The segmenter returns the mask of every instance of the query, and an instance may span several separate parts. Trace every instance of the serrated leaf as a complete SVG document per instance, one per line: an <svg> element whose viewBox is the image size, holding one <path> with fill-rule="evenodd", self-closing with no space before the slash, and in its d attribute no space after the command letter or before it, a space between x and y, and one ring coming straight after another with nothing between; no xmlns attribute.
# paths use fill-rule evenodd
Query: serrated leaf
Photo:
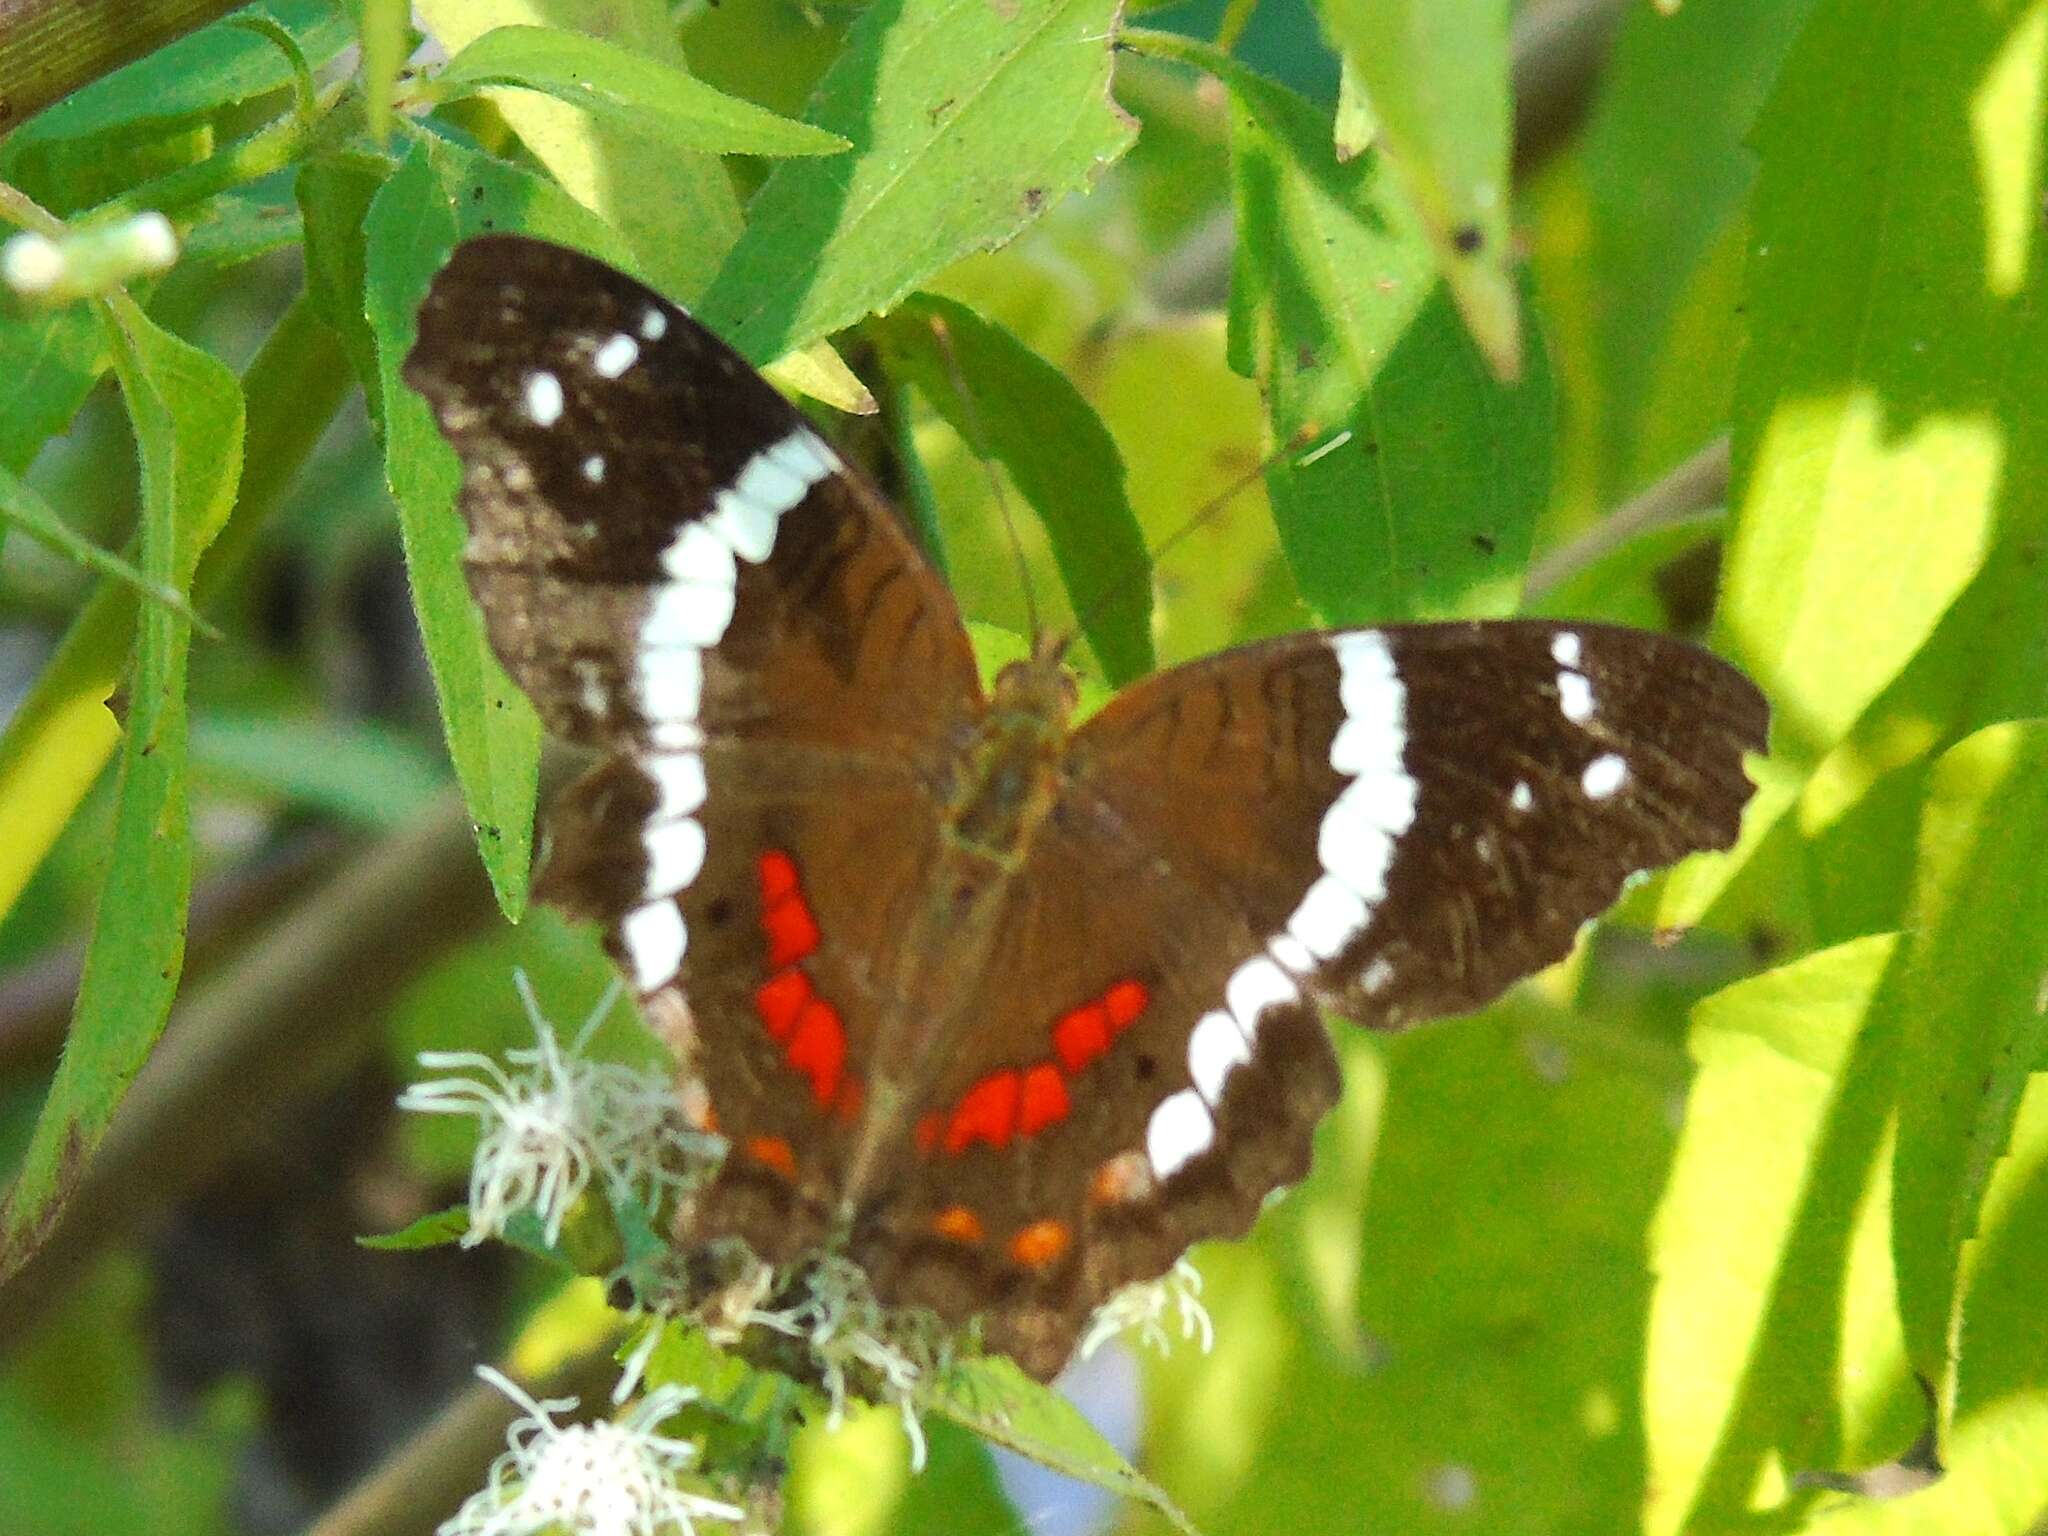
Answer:
<svg viewBox="0 0 2048 1536"><path fill-rule="evenodd" d="M182 965L191 864L185 781L188 620L154 602L142 608L109 858L66 1047L14 1185L0 1205L0 1280L18 1270L46 1236L167 1019ZM233 506L240 475L244 411L239 382L222 363L153 325L131 301L118 297L102 309L142 463L141 571L151 586L188 592L196 563Z"/></svg>
<svg viewBox="0 0 2048 1536"><path fill-rule="evenodd" d="M2048 763L2048 721L1989 726L1944 754L1935 767L1921 821L1918 865L1898 1008L1902 1037L1899 1074L1913 1089L1901 1097L1893 1231L1901 1309L1915 1366L1936 1387L1945 1411L1953 1405L1961 1253L1973 1233L1995 1161L2004 1152L2023 1089L2048 1056Z"/></svg>
<svg viewBox="0 0 2048 1536"><path fill-rule="evenodd" d="M387 478L397 505L416 612L440 704L451 755L497 901L509 920L517 921L524 909L529 880L540 735L538 717L492 655L462 569L463 523L452 507L461 469L422 399L402 385L398 371L416 336L418 304L461 233L454 200L436 172L428 144L420 142L375 197L366 220L365 296L381 385Z"/></svg>
<svg viewBox="0 0 2048 1536"><path fill-rule="evenodd" d="M1991 94L1972 135L1952 132L1957 101L1973 99L2003 44L1989 27L1958 27L1906 0L1828 0L1817 9L1787 61L1752 139L1761 167L1750 214L1751 248L1745 302L1750 339L1739 370L1733 433L1733 497L1718 624L1722 647L1753 674L1774 702L1774 737L1808 763L1830 750L1915 655L1985 564L2004 507L2015 428L2037 416L2048 338L2031 305L2012 302L2024 287L2040 199L2033 92Z"/></svg>
<svg viewBox="0 0 2048 1536"><path fill-rule="evenodd" d="M912 381L977 455L1001 463L1046 530L1074 611L1110 682L1122 684L1152 669L1150 560L1125 488L1125 469L1116 445L1089 405L1063 375L1003 328L953 300L917 294L870 328L893 375Z"/></svg>
<svg viewBox="0 0 2048 1536"><path fill-rule="evenodd" d="M1511 131L1509 0L1320 0L1325 23L1370 101L1378 122L1378 145L1395 167L1426 232L1437 264L1473 337L1497 376L1513 379L1520 371L1522 346L1517 289L1511 262L1509 207Z"/></svg>
<svg viewBox="0 0 2048 1536"><path fill-rule="evenodd" d="M459 1243L469 1230L469 1211L467 1206L459 1204L420 1217L397 1231L382 1234L359 1236L355 1239L359 1246L378 1251L415 1251Z"/></svg>
<svg viewBox="0 0 2048 1536"><path fill-rule="evenodd" d="M772 156L835 155L848 148L848 140L726 94L681 71L602 39L539 26L503 26L483 34L454 57L436 80L437 90L450 97L494 87L515 87L539 92L665 141L675 149L714 154L745 153Z"/></svg>
<svg viewBox="0 0 2048 1536"><path fill-rule="evenodd" d="M757 364L897 303L928 276L961 256L1005 242L1128 149L1136 127L1112 103L1108 85L1118 0L1032 0L1005 6L948 0L885 0L864 10L814 98L808 120L854 145L849 155L779 164L748 206L747 228L698 308L702 318Z"/></svg>
<svg viewBox="0 0 2048 1536"><path fill-rule="evenodd" d="M1880 1066L1891 1046L1879 1000L1897 949L1897 935L1877 935L1825 950L1715 993L1694 1010L1690 1044L1697 1068L1674 1165L1651 1234L1649 1262L1658 1279L1651 1310L1644 1392L1648 1485L1643 1527L1652 1536L1735 1520L1752 1507L1766 1465L1819 1470L1864 1465L1902 1451L1916 1429L1922 1406L1907 1374L1885 1244L1890 1077Z"/></svg>
<svg viewBox="0 0 2048 1536"><path fill-rule="evenodd" d="M1216 73L1231 90L1233 178L1240 230L1231 301L1232 364L1262 383L1276 442L1311 439L1267 473L1267 486L1284 549L1305 601L1327 623L1506 612L1514 607L1536 517L1547 499L1553 406L1544 355L1532 341L1528 377L1518 386L1500 385L1465 337L1435 277L1425 233L1390 184L1381 155L1340 163L1328 123L1303 100L1203 46L1148 35L1148 46Z"/></svg>
<svg viewBox="0 0 2048 1536"><path fill-rule="evenodd" d="M1070 1402L1047 1386L1033 1381L1007 1359L987 1358L964 1362L920 1388L916 1400L920 1409L946 1418L986 1440L1064 1474L1149 1507L1185 1536L1200 1536L1196 1528L1161 1488L1139 1473Z"/></svg>

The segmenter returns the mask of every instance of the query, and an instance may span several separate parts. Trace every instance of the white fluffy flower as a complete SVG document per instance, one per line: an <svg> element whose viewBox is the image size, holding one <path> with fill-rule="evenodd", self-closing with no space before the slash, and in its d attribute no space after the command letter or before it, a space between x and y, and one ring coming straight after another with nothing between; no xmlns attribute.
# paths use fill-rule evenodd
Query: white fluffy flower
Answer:
<svg viewBox="0 0 2048 1536"><path fill-rule="evenodd" d="M492 1465L485 1485L439 1528L439 1536L533 1536L553 1530L584 1536L694 1536L699 1520L738 1522L744 1514L737 1506L683 1489L677 1481L697 1459L696 1444L657 1433L658 1425L695 1396L687 1389L671 1385L655 1389L619 1420L563 1426L553 1416L576 1406L575 1399L535 1400L499 1372L479 1366L479 1374L526 1411L507 1431L508 1448Z"/></svg>
<svg viewBox="0 0 2048 1536"><path fill-rule="evenodd" d="M1128 1333L1164 1355L1173 1347L1166 1322L1170 1314L1177 1319L1181 1339L1198 1341L1202 1353L1209 1353L1214 1341L1213 1325L1200 1299L1202 1284L1200 1273L1184 1256L1161 1278L1124 1287L1097 1309L1078 1351L1082 1358L1088 1357L1110 1339Z"/></svg>
<svg viewBox="0 0 2048 1536"><path fill-rule="evenodd" d="M482 1127L470 1178L467 1247L502 1232L508 1218L530 1208L541 1218L549 1246L557 1244L564 1219L597 1175L610 1194L652 1200L660 1186L676 1179L663 1158L671 1150L695 1151L691 1137L676 1124L674 1084L661 1074L581 1058L590 1036L618 996L614 982L565 1052L541 1013L523 973L514 977L535 1031L536 1046L507 1052L508 1067L474 1052L423 1052L418 1059L427 1070L466 1073L413 1085L398 1098L399 1107L420 1112L473 1115Z"/></svg>
<svg viewBox="0 0 2048 1536"><path fill-rule="evenodd" d="M830 1402L827 1425L836 1428L843 1418L847 1400L847 1364L856 1363L872 1373L882 1398L897 1405L910 1446L912 1471L923 1470L928 1449L914 1401L924 1378L945 1369L944 1346L925 1338L915 1327L891 1327L861 1268L842 1256L824 1256L807 1268L804 1298L779 1311L749 1310L744 1321L806 1340L819 1367L822 1384Z"/></svg>

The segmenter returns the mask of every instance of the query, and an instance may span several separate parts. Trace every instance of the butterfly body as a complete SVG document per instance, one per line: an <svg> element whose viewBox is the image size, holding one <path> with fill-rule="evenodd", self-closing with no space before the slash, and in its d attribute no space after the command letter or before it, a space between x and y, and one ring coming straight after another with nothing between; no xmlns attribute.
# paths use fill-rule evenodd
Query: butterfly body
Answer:
<svg viewBox="0 0 2048 1536"><path fill-rule="evenodd" d="M1312 1129L1342 1087L1323 1012L1382 1029L1476 1007L1561 954L1632 873L1733 840L1749 789L1741 754L1763 747L1764 705L1740 674L1690 645L1627 629L1534 622L1394 626L1265 640L1142 679L1076 724L1074 682L1048 647L982 685L952 596L883 499L789 405L706 330L633 280L572 251L502 235L463 244L434 283L407 370L463 459L468 572L495 651L556 732L599 749L603 761L557 801L537 893L599 924L651 1022L678 1050L685 1107L732 1150L675 1235L692 1249L736 1237L772 1263L831 1248L859 1263L882 1301L983 1321L988 1342L1042 1377L1060 1368L1090 1310L1123 1284L1159 1275L1192 1240L1244 1231L1270 1194L1307 1170Z"/></svg>

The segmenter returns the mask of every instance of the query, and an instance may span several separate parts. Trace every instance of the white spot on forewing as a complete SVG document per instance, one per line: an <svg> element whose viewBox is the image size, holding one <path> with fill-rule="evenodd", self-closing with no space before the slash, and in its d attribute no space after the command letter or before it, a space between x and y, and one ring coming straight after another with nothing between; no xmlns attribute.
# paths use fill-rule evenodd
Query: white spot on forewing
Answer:
<svg viewBox="0 0 2048 1536"><path fill-rule="evenodd" d="M702 756L694 752L650 755L637 764L656 786L659 799L649 820L659 822L690 814L703 806L707 792L705 771Z"/></svg>
<svg viewBox="0 0 2048 1536"><path fill-rule="evenodd" d="M1226 1005L1248 1041L1255 1040L1261 1015L1270 1006L1296 1004L1301 996L1293 982L1274 960L1263 954L1241 963L1227 981L1224 988Z"/></svg>
<svg viewBox="0 0 2048 1536"><path fill-rule="evenodd" d="M1560 708L1566 719L1576 724L1583 724L1590 720L1595 712L1595 702L1590 682L1581 674L1570 671L1561 671L1557 678Z"/></svg>
<svg viewBox="0 0 2048 1536"><path fill-rule="evenodd" d="M1316 968L1316 958L1306 945L1290 932L1282 932L1268 941L1268 951L1283 968L1294 976L1305 976Z"/></svg>
<svg viewBox="0 0 2048 1536"><path fill-rule="evenodd" d="M732 489L736 495L761 507L777 518L792 508L802 499L811 482L800 473L779 460L776 447L771 447L752 458L743 468Z"/></svg>
<svg viewBox="0 0 2048 1536"><path fill-rule="evenodd" d="M1617 754L1609 753L1595 758L1585 769L1582 776L1582 787L1589 798L1597 800L1608 798L1618 791L1627 780L1628 770L1625 760Z"/></svg>
<svg viewBox="0 0 2048 1536"><path fill-rule="evenodd" d="M641 644L648 652L679 647L707 647L717 643L724 635L734 611L736 592L731 586L677 582L657 589L640 632Z"/></svg>
<svg viewBox="0 0 2048 1536"><path fill-rule="evenodd" d="M677 582L734 587L737 581L737 565L732 545L702 521L693 521L682 528L660 556L662 568Z"/></svg>
<svg viewBox="0 0 2048 1536"><path fill-rule="evenodd" d="M1392 980L1394 973L1393 965L1384 957L1380 956L1373 959L1361 974L1360 985L1368 995L1377 994Z"/></svg>
<svg viewBox="0 0 2048 1536"><path fill-rule="evenodd" d="M1576 669L1580 667L1582 658L1582 647L1579 634L1571 631L1563 631L1554 636L1551 645L1552 657L1561 668Z"/></svg>
<svg viewBox="0 0 2048 1536"><path fill-rule="evenodd" d="M1341 879L1325 874L1312 884L1288 922L1288 933L1297 939L1320 960L1332 960L1366 924L1370 913L1362 897Z"/></svg>
<svg viewBox="0 0 2048 1536"><path fill-rule="evenodd" d="M1201 1096L1211 1105L1220 1105L1225 1081L1234 1067L1251 1061L1249 1046L1237 1023L1225 1012L1213 1011L1201 1017L1190 1036L1187 1057L1189 1074Z"/></svg>
<svg viewBox="0 0 2048 1536"><path fill-rule="evenodd" d="M818 435L806 430L797 430L767 450L774 460L802 478L807 486L815 484L835 472L842 465L837 455Z"/></svg>
<svg viewBox="0 0 2048 1536"><path fill-rule="evenodd" d="M554 373L544 370L536 370L527 376L524 388L524 401L527 415L540 427L549 427L559 420L563 412L565 399L561 383Z"/></svg>
<svg viewBox="0 0 2048 1536"><path fill-rule="evenodd" d="M1394 854L1394 838L1369 800L1355 795L1355 785L1344 792L1325 814L1318 833L1318 857L1325 871L1348 886L1370 906L1386 898L1386 879Z"/></svg>
<svg viewBox="0 0 2048 1536"><path fill-rule="evenodd" d="M583 475L593 484L600 484L604 480L607 466L603 456L593 454L584 460L581 467Z"/></svg>
<svg viewBox="0 0 2048 1536"><path fill-rule="evenodd" d="M1213 1120L1199 1093L1193 1088L1181 1090L1165 1099L1155 1108L1148 1122L1146 1145L1147 1156L1156 1179L1166 1179L1213 1145L1215 1132Z"/></svg>
<svg viewBox="0 0 2048 1536"><path fill-rule="evenodd" d="M712 514L705 522L742 558L757 564L771 554L780 517L799 503L812 485L832 473L838 462L832 450L807 427L797 429L747 461L732 486L717 493Z"/></svg>
<svg viewBox="0 0 2048 1536"><path fill-rule="evenodd" d="M615 333L596 349L592 357L592 367L601 376L608 379L619 379L633 364L639 356L639 344L630 336L623 333Z"/></svg>
<svg viewBox="0 0 2048 1536"><path fill-rule="evenodd" d="M642 894L646 900L671 895L688 887L701 871L706 851L706 838L702 826L694 819L684 818L665 822L651 823L642 831L642 844L648 862Z"/></svg>
<svg viewBox="0 0 2048 1536"><path fill-rule="evenodd" d="M1384 635L1373 629L1334 634L1330 642L1340 667L1340 699L1348 717L1400 731L1402 727L1405 693Z"/></svg>
<svg viewBox="0 0 2048 1536"><path fill-rule="evenodd" d="M714 498L713 511L703 524L726 542L736 554L752 563L764 562L772 551L780 513L746 498L732 490L723 490Z"/></svg>
<svg viewBox="0 0 2048 1536"><path fill-rule="evenodd" d="M640 335L645 340L651 342L660 340L665 334L668 326L666 317L661 310L651 307L643 314L640 324Z"/></svg>
<svg viewBox="0 0 2048 1536"><path fill-rule="evenodd" d="M1513 787L1510 798L1511 805L1515 811L1525 813L1531 810L1534 804L1533 792L1527 781L1517 781Z"/></svg>
<svg viewBox="0 0 2048 1536"><path fill-rule="evenodd" d="M620 922L620 938L632 970L637 990L644 993L654 990L675 975L686 952L687 933L680 909L672 900L664 899L646 904L628 912Z"/></svg>
<svg viewBox="0 0 2048 1536"><path fill-rule="evenodd" d="M638 661L639 711L650 724L689 725L694 730L699 711L703 678L701 653L692 649L677 648L643 652ZM694 739L685 744L697 745Z"/></svg>

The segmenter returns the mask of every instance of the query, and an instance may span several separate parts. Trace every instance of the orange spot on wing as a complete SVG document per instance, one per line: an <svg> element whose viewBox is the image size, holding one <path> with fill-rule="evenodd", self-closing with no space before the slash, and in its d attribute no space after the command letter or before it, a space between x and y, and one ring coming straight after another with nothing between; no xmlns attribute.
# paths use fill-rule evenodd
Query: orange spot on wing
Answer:
<svg viewBox="0 0 2048 1536"><path fill-rule="evenodd" d="M915 1130L916 1143L921 1154L929 1156L938 1146L945 1124L945 1117L940 1111L933 1111L920 1118Z"/></svg>
<svg viewBox="0 0 2048 1536"><path fill-rule="evenodd" d="M1091 1177L1088 1192L1089 1201L1098 1206L1113 1206L1132 1202L1148 1194L1153 1182L1149 1163L1142 1153L1128 1152L1111 1157L1098 1165Z"/></svg>
<svg viewBox="0 0 2048 1536"><path fill-rule="evenodd" d="M1071 1244L1071 1231L1065 1223L1051 1218L1037 1222L1019 1231L1012 1239L1009 1246L1010 1257L1021 1266L1034 1269L1046 1267L1062 1256Z"/></svg>
<svg viewBox="0 0 2048 1536"><path fill-rule="evenodd" d="M1129 1027L1149 1005L1149 992L1141 982L1127 979L1112 985L1104 995L1103 1000L1113 1030L1118 1033Z"/></svg>
<svg viewBox="0 0 2048 1536"><path fill-rule="evenodd" d="M1021 1087L1021 1074L1013 1068L986 1076L967 1091L954 1111L945 1133L944 1143L948 1154L957 1155L978 1140L985 1140L999 1149L1007 1146L1015 1132Z"/></svg>
<svg viewBox="0 0 2048 1536"><path fill-rule="evenodd" d="M764 1136L750 1139L746 1145L746 1152L752 1160L780 1174L785 1178L794 1181L797 1167L794 1149L785 1138Z"/></svg>
<svg viewBox="0 0 2048 1536"><path fill-rule="evenodd" d="M1055 1024L1052 1034L1055 1051L1069 1075L1076 1075L1109 1048L1111 1016L1104 1002L1094 1002L1068 1013Z"/></svg>
<svg viewBox="0 0 2048 1536"><path fill-rule="evenodd" d="M783 898L797 894L799 886L798 872L794 861L788 854L780 850L768 850L761 855L758 864L763 909L777 905Z"/></svg>
<svg viewBox="0 0 2048 1536"><path fill-rule="evenodd" d="M772 971L779 971L807 957L817 949L821 935L816 919L800 894L793 894L764 909L761 915L761 925L769 945L767 968Z"/></svg>
<svg viewBox="0 0 2048 1536"><path fill-rule="evenodd" d="M1030 1136L1065 1117L1070 1107L1068 1092L1058 1068L1050 1062L1042 1062L1028 1069L1023 1076L1018 1121L1019 1135Z"/></svg>
<svg viewBox="0 0 2048 1536"><path fill-rule="evenodd" d="M954 1205L940 1212L932 1218L931 1229L938 1235L960 1243L979 1244L984 1238L984 1228L974 1212L964 1206Z"/></svg>
<svg viewBox="0 0 2048 1536"><path fill-rule="evenodd" d="M788 1040L805 1005L812 999L812 989L807 973L793 966L780 971L756 991L755 1007L768 1033L779 1042Z"/></svg>
<svg viewBox="0 0 2048 1536"><path fill-rule="evenodd" d="M814 1095L821 1106L830 1107L837 1092L845 1056L845 1034L837 1010L821 999L813 998L804 1007L797 1019L787 1052L789 1064L811 1077Z"/></svg>

